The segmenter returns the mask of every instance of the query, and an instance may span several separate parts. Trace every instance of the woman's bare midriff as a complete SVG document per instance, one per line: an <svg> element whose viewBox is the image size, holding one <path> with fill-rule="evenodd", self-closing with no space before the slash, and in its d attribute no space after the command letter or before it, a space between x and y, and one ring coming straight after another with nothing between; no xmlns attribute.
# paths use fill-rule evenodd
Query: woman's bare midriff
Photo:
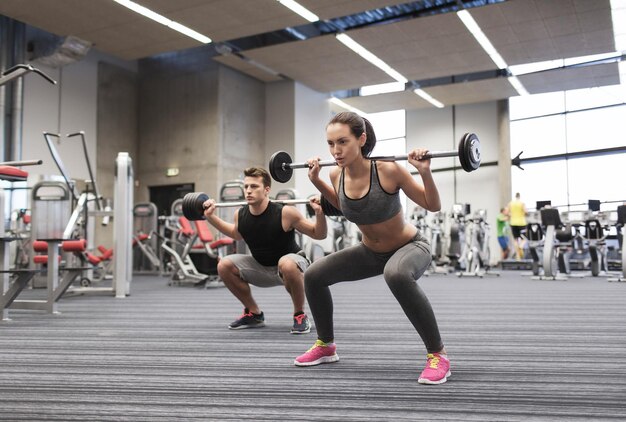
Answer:
<svg viewBox="0 0 626 422"><path fill-rule="evenodd" d="M395 216L388 220L381 223L366 225L360 225L358 226L363 236L363 244L374 252L383 253L393 251L408 243L416 235L417 228L405 222L404 218L401 212Z"/></svg>

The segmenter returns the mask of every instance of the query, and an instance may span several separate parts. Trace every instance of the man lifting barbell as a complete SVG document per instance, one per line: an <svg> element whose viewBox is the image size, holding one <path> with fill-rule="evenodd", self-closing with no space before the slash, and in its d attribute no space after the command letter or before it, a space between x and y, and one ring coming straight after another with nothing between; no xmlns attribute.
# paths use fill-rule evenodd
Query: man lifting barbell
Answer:
<svg viewBox="0 0 626 422"><path fill-rule="evenodd" d="M334 340L332 295L328 287L339 282L360 280L382 274L389 287L426 346L427 354L426 366L417 382L427 384L442 384L450 374L450 362L447 357L433 310L426 296L416 282L430 264L431 254L429 243L415 227L405 221L399 196L400 189L414 202L429 211L438 211L441 205L438 191L430 169L430 158L434 156L424 149L411 150L405 158L419 171L423 184L419 184L405 168L394 162L368 158L376 142L374 131L369 121L352 112L344 112L336 115L326 127L328 145L337 166L330 171L330 185L320 179L320 161L318 156L307 161L309 178L327 200L341 211L346 218L357 225L362 233L362 243L336 252L314 262L305 273L305 292L316 326L318 338L313 347L295 359L295 366L308 366L339 361ZM471 141L466 134L459 148L459 157L468 169L480 164L479 140L473 135ZM373 315L371 309L362 309L364 326Z"/></svg>
<svg viewBox="0 0 626 422"><path fill-rule="evenodd" d="M230 329L256 328L265 326L264 315L252 295L250 285L265 287L284 285L292 298L294 314L291 334L301 334L310 332L310 323L304 311L305 300L303 274L310 263L295 241L294 229L314 239L325 239L327 232L326 220L318 200L312 198L309 202L315 213L314 223L303 216L297 208L270 201L271 178L267 171L261 168L251 167L244 171L244 188L247 204L241 207L234 215L234 223L228 223L215 215L216 203L213 199L207 199L202 205L204 216L211 225L224 234L236 240L245 240L252 255L242 254L233 254L223 257L219 262L217 267L218 273L226 286L244 306L243 314L229 325ZM193 200L183 200L184 211L188 214Z"/></svg>

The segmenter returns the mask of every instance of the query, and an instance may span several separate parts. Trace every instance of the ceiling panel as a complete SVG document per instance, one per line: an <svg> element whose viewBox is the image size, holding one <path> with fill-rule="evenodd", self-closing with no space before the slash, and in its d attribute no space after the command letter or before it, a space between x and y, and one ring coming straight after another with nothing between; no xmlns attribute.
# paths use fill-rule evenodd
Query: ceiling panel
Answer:
<svg viewBox="0 0 626 422"><path fill-rule="evenodd" d="M327 92L360 87L364 85L391 82L393 81L388 75L365 60L336 40L334 36L322 36L316 38L245 51L245 56L265 65L275 71L304 84L320 92Z"/></svg>
<svg viewBox="0 0 626 422"><path fill-rule="evenodd" d="M275 0L210 0L189 8L178 8L167 13L167 17L183 24L209 37L214 41L222 41L235 39L256 34L260 34L293 26L306 24L308 21L283 6Z"/></svg>
<svg viewBox="0 0 626 422"><path fill-rule="evenodd" d="M234 55L222 55L213 59L221 63L262 81L265 82L271 82L283 80L281 77L268 72Z"/></svg>
<svg viewBox="0 0 626 422"><path fill-rule="evenodd" d="M436 86L423 89L430 95L445 105L465 104L498 100L507 98L518 95L517 91L513 88L506 78L498 78L460 83Z"/></svg>
<svg viewBox="0 0 626 422"><path fill-rule="evenodd" d="M133 49L159 52L164 51L172 51L173 47L178 47L174 49L188 48L197 46L199 43L187 37L183 37L173 36L171 30L165 26L157 24L147 20L139 20L119 31L119 27L112 27L104 28L83 33L79 33L73 34L80 38L88 40L98 40L94 46L100 50L108 52L115 55L122 51Z"/></svg>
<svg viewBox="0 0 626 422"><path fill-rule="evenodd" d="M0 5L0 13L60 36L73 35L90 42L100 51L128 60L144 57L154 54L198 46L203 44L162 25L145 18L110 0L16 0L1 0Z"/></svg>
<svg viewBox="0 0 626 422"><path fill-rule="evenodd" d="M507 63L512 65L602 53L615 51L611 14L610 0L510 0L502 3L470 9L471 14Z"/></svg>
<svg viewBox="0 0 626 422"><path fill-rule="evenodd" d="M620 84L619 68L617 63L605 64L547 71L537 73L518 77L529 93L533 94L565 90L587 88Z"/></svg>
<svg viewBox="0 0 626 422"><path fill-rule="evenodd" d="M492 79L436 86L423 89L427 93L445 105L463 104L499 100L518 95L516 91L505 78ZM411 90L360 97L342 98L342 101L367 113L371 113L403 108L408 109L433 108L433 105L422 99Z"/></svg>
<svg viewBox="0 0 626 422"><path fill-rule="evenodd" d="M0 5L0 14L8 16L33 26L61 36L72 35L89 31L130 24L146 20L146 19L110 0L56 0L52 1L46 0L1 0ZM153 22L155 28L162 25Z"/></svg>
<svg viewBox="0 0 626 422"><path fill-rule="evenodd" d="M396 92L358 97L342 98L342 101L366 113L373 113L401 109L409 109L432 108L432 105L411 91Z"/></svg>
<svg viewBox="0 0 626 422"><path fill-rule="evenodd" d="M494 69L495 65L458 18L455 14L450 13L408 20L399 23L365 28L347 32L350 36L410 80L421 80L445 76L462 74Z"/></svg>

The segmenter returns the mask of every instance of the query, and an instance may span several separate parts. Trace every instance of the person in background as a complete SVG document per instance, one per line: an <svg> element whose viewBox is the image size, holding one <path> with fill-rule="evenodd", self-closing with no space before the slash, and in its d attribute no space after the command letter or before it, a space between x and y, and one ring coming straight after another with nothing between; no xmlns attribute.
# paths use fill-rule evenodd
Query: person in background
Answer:
<svg viewBox="0 0 626 422"><path fill-rule="evenodd" d="M521 260L524 254L523 251L525 241L523 235L525 231L527 223L526 220L527 210L525 204L521 200L519 191L513 200L508 203L507 210L509 217L509 223L515 244L516 258L517 260Z"/></svg>
<svg viewBox="0 0 626 422"><path fill-rule="evenodd" d="M497 217L497 237L499 244L501 248L501 260L507 259L510 253L509 242L509 227L508 223L509 219L507 209L504 207L500 209L500 212Z"/></svg>

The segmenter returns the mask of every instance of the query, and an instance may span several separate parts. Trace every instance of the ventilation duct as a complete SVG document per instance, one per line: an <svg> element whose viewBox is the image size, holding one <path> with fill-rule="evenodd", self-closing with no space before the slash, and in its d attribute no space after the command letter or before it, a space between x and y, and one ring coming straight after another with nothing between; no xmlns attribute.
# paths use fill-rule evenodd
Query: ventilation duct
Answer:
<svg viewBox="0 0 626 422"><path fill-rule="evenodd" d="M61 37L50 35L51 36L34 39L30 42L29 49L32 55L31 62L54 68L62 67L81 60L87 54L91 47L92 43L74 36Z"/></svg>

